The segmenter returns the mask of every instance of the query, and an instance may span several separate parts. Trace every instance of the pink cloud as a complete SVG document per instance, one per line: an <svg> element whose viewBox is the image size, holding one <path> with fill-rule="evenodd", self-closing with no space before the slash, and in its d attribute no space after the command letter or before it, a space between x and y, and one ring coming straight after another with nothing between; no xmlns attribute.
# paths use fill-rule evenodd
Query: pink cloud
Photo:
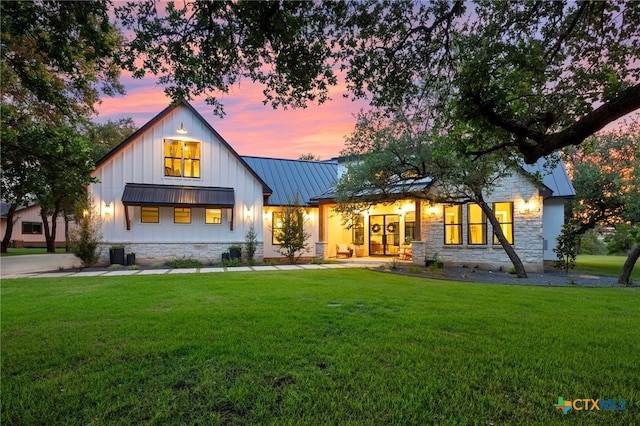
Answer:
<svg viewBox="0 0 640 426"><path fill-rule="evenodd" d="M296 159L302 154L311 153L324 159L328 159L337 156L344 147L344 137L352 132L355 122L354 114L366 106L365 102L353 102L343 98L344 87L336 87L331 90L332 100L322 105L311 105L303 109L275 109L263 103L262 87L249 81L245 81L231 89L230 93L219 97L224 106L226 116L222 119L213 115L211 106L207 105L203 97L192 100L191 104L225 139L239 154L246 155ZM164 93L163 88L155 84L155 78L135 79L128 75L123 75L121 81L127 90L126 96L115 98L103 98L97 109L99 114L95 121L102 122L131 116L138 126L142 126L168 105L171 101Z"/></svg>

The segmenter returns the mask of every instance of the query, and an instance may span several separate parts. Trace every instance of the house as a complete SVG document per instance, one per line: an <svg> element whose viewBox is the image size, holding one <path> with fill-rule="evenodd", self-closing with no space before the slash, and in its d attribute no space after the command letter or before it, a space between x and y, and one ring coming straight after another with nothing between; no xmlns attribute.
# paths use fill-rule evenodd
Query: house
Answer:
<svg viewBox="0 0 640 426"><path fill-rule="evenodd" d="M232 246L244 244L246 234L253 224L259 242L255 257L261 260L263 235L262 216L264 201L273 191L260 177L206 121L189 103L183 101L168 107L97 162L93 175L98 182L90 185L90 192L101 216L103 242L101 260L107 260L110 245L124 245L126 251L135 253L137 263L152 264L182 257L199 259L205 262L219 262L223 253Z"/></svg>
<svg viewBox="0 0 640 426"><path fill-rule="evenodd" d="M319 233L318 257L334 257L337 243L347 241L364 241L363 252L365 256L396 256L403 254L403 244L411 244L411 257L414 263L423 265L426 259L437 259L448 265L508 269L513 265L493 234L492 226L477 204L430 204L423 200L406 199L393 202L373 205L353 220L355 224L350 231L340 227L340 216L335 211L335 194L331 188L324 193L313 198L311 202L318 203L322 226ZM553 249L564 222L564 202L576 195L561 160L550 171L545 168L546 159L540 159L535 165L526 165L500 180L493 191L485 195L485 199L492 207L506 237L514 246L526 269L533 272L543 272L544 260L556 260ZM421 186L428 187L437 183L425 178ZM534 176L538 172L543 182L537 182ZM339 173L344 173L345 167L341 166Z"/></svg>
<svg viewBox="0 0 640 426"><path fill-rule="evenodd" d="M14 223L11 238L12 243L11 247L17 248L46 247L46 241L44 233L44 226L42 218L40 214L40 206L35 203L25 207L21 207L16 210L14 214ZM56 223L56 228L55 243L56 247L65 247L65 224L64 217L58 216ZM0 228L0 235L5 236L7 228L7 213L9 209L9 204L1 201Z"/></svg>
<svg viewBox="0 0 640 426"><path fill-rule="evenodd" d="M305 228L311 236L305 258L335 259L340 247L349 246L349 253L365 256L403 256L418 264L435 257L447 264L507 268L512 265L501 247L494 241L491 227L477 205L445 204L431 205L424 201L409 199L374 205L355 218L352 228L346 228L336 210L334 183L345 168L345 158L318 162L241 156L219 135L189 103L182 101L167 108L99 161L93 175L99 180L89 188L100 211L103 239L102 258L106 261L109 245L125 245L126 252L135 252L138 263L157 263L181 257L196 258L208 263L219 263L222 253L234 245L243 245L247 231L253 226L257 234L258 248L254 259L282 259L274 231L282 225L282 209L297 199L305 209ZM575 194L561 162L550 174L544 171L540 164L512 172L486 199L491 203L505 233L530 271L542 270L544 260L555 259L552 249L563 222L563 208L565 199ZM539 183L530 177L535 172L541 172L544 181Z"/></svg>

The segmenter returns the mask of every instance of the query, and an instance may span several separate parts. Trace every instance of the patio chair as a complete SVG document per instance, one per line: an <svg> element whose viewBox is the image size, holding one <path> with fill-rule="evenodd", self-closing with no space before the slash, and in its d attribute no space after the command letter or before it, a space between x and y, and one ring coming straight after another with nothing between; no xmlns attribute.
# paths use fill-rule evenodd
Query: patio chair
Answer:
<svg viewBox="0 0 640 426"><path fill-rule="evenodd" d="M352 249L349 248L347 243L338 243L340 244L336 244L336 257L345 256L343 257L350 258L352 255Z"/></svg>

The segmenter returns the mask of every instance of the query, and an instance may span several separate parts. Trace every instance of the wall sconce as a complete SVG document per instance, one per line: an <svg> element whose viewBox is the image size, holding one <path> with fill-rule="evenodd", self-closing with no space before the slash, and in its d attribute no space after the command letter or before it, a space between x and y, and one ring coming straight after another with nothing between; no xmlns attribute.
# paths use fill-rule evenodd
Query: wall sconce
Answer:
<svg viewBox="0 0 640 426"><path fill-rule="evenodd" d="M539 212L540 208L538 204L534 201L530 200L526 200L521 203L520 208L520 210L519 208L521 214L531 214L535 212Z"/></svg>
<svg viewBox="0 0 640 426"><path fill-rule="evenodd" d="M188 129L184 128L182 121L181 123L181 127L176 130L178 132L176 133L183 134L187 134L187 130Z"/></svg>
<svg viewBox="0 0 640 426"><path fill-rule="evenodd" d="M112 215L112 207L110 203L105 203L104 206L103 211L103 215L106 217L108 217Z"/></svg>
<svg viewBox="0 0 640 426"><path fill-rule="evenodd" d="M88 209L83 209L83 210L82 214L83 218L87 218L89 216L89 212Z"/></svg>
<svg viewBox="0 0 640 426"><path fill-rule="evenodd" d="M253 220L253 212L252 207L246 207L245 220L247 222L252 222Z"/></svg>
<svg viewBox="0 0 640 426"><path fill-rule="evenodd" d="M437 206L430 204L429 204L426 209L426 214L427 216L432 218L436 216L438 212L438 210Z"/></svg>

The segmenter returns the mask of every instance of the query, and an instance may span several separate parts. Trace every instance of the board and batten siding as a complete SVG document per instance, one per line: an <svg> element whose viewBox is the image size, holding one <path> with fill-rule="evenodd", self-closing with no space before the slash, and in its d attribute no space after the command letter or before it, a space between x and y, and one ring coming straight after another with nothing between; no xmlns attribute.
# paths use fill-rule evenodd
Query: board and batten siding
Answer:
<svg viewBox="0 0 640 426"><path fill-rule="evenodd" d="M244 242L245 236L252 222L259 242L263 240L262 231L263 185L252 173L207 126L186 107L178 106L126 145L118 150L92 174L99 182L90 186L96 209L100 213L102 220L103 243L107 246L113 244L137 245L147 243L187 244L218 243L232 244ZM220 187L233 188L235 197L234 228L232 232L229 226L231 211L223 210L223 224L205 224L203 208L191 208L191 224L175 224L172 207L160 207L160 223L141 223L141 207L129 205L130 230L126 230L125 209L121 201L126 183ZM201 142L201 178L165 177L163 139L189 140ZM188 133L182 136L175 131L182 125L187 129ZM108 216L104 215L104 204L110 204L112 213Z"/></svg>

